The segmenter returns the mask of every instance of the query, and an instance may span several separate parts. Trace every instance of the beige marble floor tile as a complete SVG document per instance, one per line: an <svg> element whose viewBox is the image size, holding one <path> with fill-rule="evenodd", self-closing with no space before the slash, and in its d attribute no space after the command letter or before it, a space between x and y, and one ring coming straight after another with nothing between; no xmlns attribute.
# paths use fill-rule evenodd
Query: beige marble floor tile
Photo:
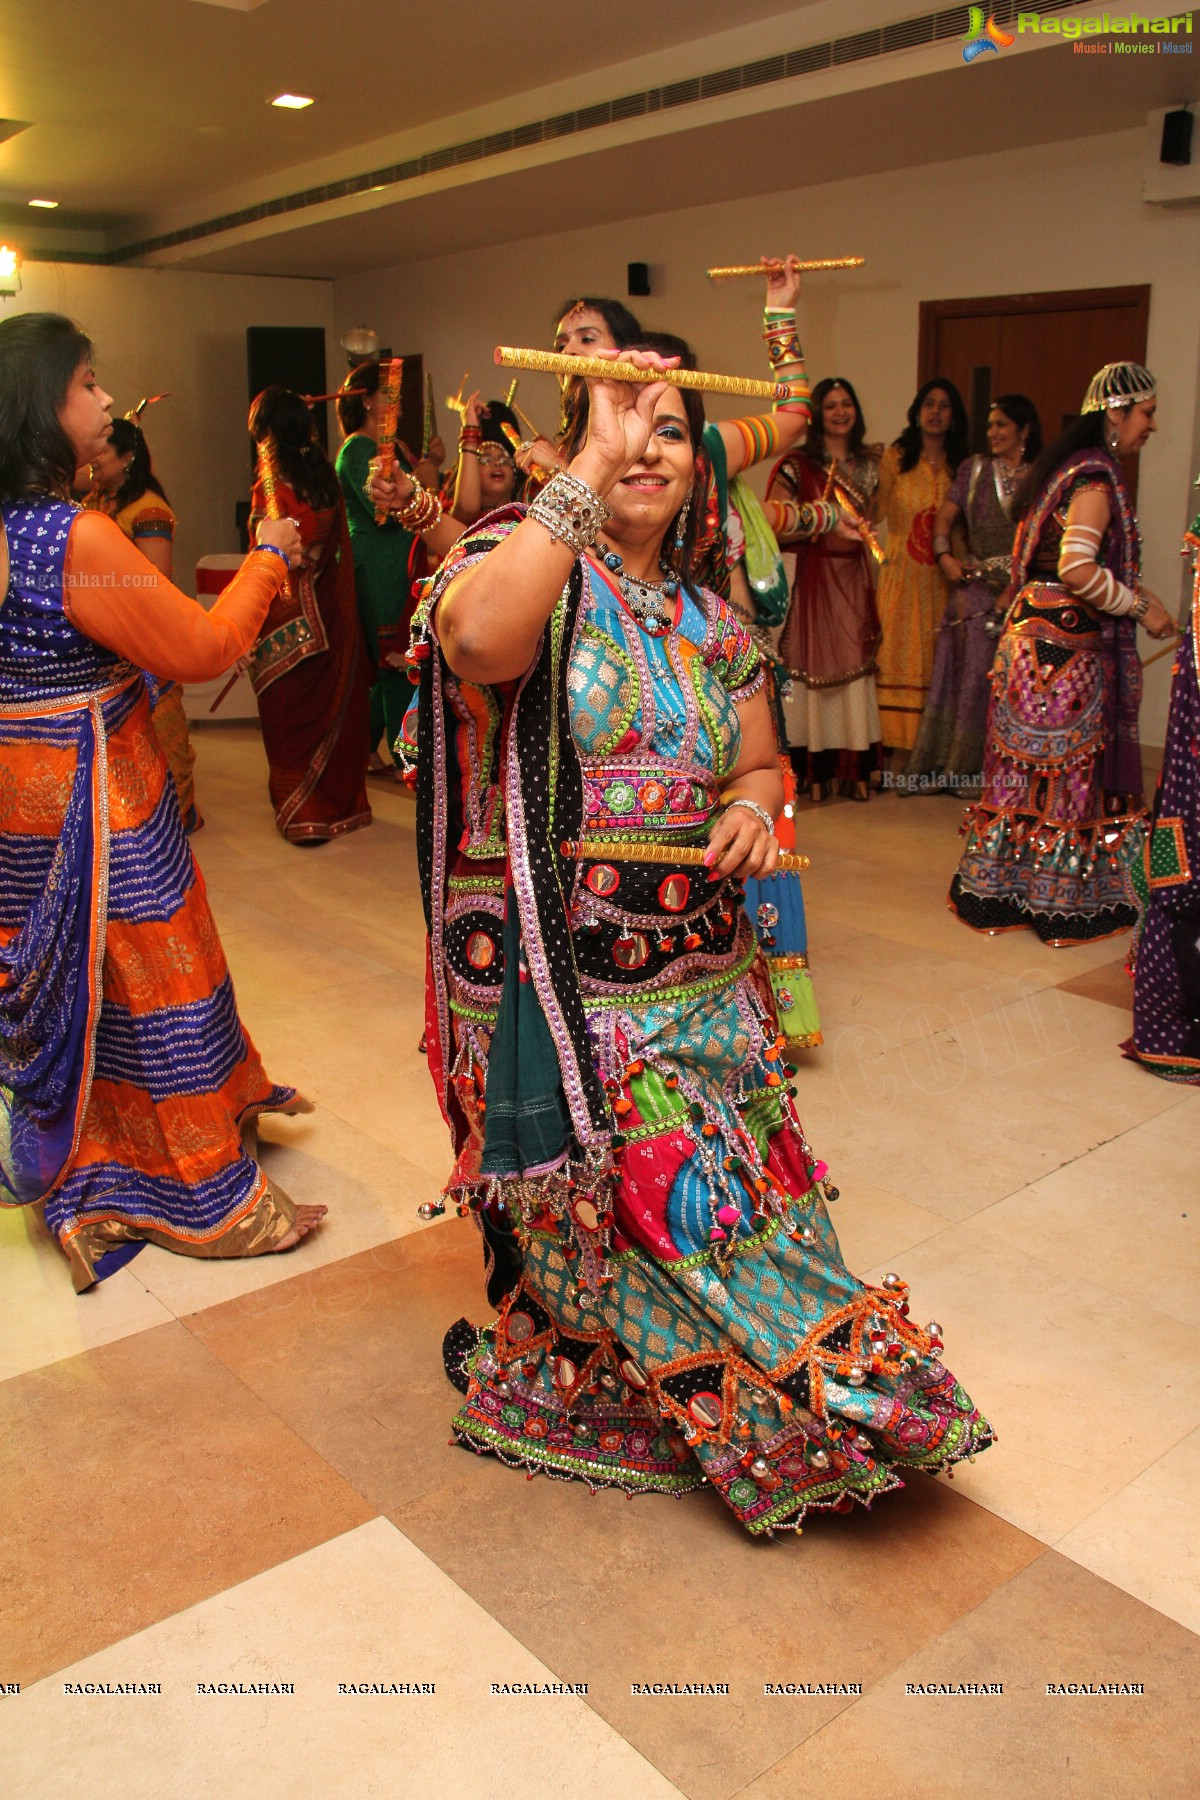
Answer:
<svg viewBox="0 0 1200 1800"><path fill-rule="evenodd" d="M1057 1101L1038 1119L1028 1088L1005 1086L1000 1056L991 1059L962 1026L940 1031L890 1048L873 1027L834 1029L824 1047L804 1055L797 1083L797 1106L811 1144L830 1165L838 1185L849 1194L856 1182L885 1180L890 1190L917 1205L955 1219L964 1219L1110 1139L1120 1127L1101 1104L1065 1106ZM1160 1096L1144 1096L1135 1090L1124 1106L1131 1122L1160 1106ZM1095 1009L1107 1017L1114 1016L1111 1008ZM1039 1002L1053 989L1030 997Z"/></svg>
<svg viewBox="0 0 1200 1800"><path fill-rule="evenodd" d="M1200 1643L1179 1627L1053 1552L1028 1566L877 1683L869 1692L740 1792L736 1800L793 1800L808 1794L860 1800L1099 1800L1194 1800L1200 1741L1194 1707L1187 1703L1200 1678ZM1048 1684L1142 1684L1143 1694L1047 1694ZM1003 1694L909 1694L906 1686L1000 1683Z"/></svg>
<svg viewBox="0 0 1200 1800"><path fill-rule="evenodd" d="M960 1465L953 1483L958 1490L1047 1544L1056 1544L1200 1424L1200 1332L1147 1307L1139 1309L1135 1330L1108 1290L1052 1268L980 1229L971 1220L915 1246L899 1258L898 1271L911 1284L914 1316L939 1321L945 1331L945 1360L995 1427L999 1442L973 1465Z"/></svg>
<svg viewBox="0 0 1200 1800"><path fill-rule="evenodd" d="M1030 1096L1035 1107L1051 1102L1054 1111L1045 1123L1056 1132L1063 1114L1076 1108L1099 1109L1117 1130L1123 1131L1180 1104L1186 1090L1162 1080L1120 1054L1120 1043L1128 1036L1129 1021L1112 1006L1053 987L972 1019L956 1028L971 1067L980 1069L999 1091ZM1017 1117L1026 1131L1036 1116L1026 1103Z"/></svg>
<svg viewBox="0 0 1200 1800"><path fill-rule="evenodd" d="M826 1038L843 1028L878 1031L883 1046L891 1048L1032 997L1040 990L1053 985L1053 970L1026 958L1025 966L1001 972L969 958L955 958L826 919L815 935L809 961Z"/></svg>
<svg viewBox="0 0 1200 1800"><path fill-rule="evenodd" d="M958 860L959 840L916 830L908 847L898 842L878 861L871 859L880 845L870 820L846 826L844 812L836 816L843 835L825 853L801 837L800 846L812 859L812 868L804 875L804 896L814 954L819 948L822 923L837 922L958 960L975 962L999 975L1045 967L1052 982L1110 963L1128 950L1128 934L1070 948L1054 949L1041 944L1030 931L988 935L966 928L947 907L946 894Z"/></svg>
<svg viewBox="0 0 1200 1800"><path fill-rule="evenodd" d="M265 1119L260 1126L260 1161L272 1178L299 1204L325 1204L331 1210L322 1225L288 1253L222 1261L206 1261L177 1255L152 1245L140 1252L131 1269L136 1279L176 1318L282 1282L430 1226L416 1216L419 1205L438 1196L447 1171L432 1174L363 1133L322 1105L315 1114L296 1119Z"/></svg>
<svg viewBox="0 0 1200 1800"><path fill-rule="evenodd" d="M392 972L388 964L363 955L302 926L294 919L283 931L278 918L263 910L246 908L242 902L243 916L235 926L222 917L221 935L241 1007L248 1016L279 1005L307 1000L310 1011L320 1004L320 995L348 983L380 978ZM259 914L253 924L243 915L252 910Z"/></svg>
<svg viewBox="0 0 1200 1800"><path fill-rule="evenodd" d="M31 1209L0 1211L0 1381L164 1323L170 1320L170 1312L137 1280L133 1266L127 1266L85 1294L75 1293L66 1258Z"/></svg>
<svg viewBox="0 0 1200 1800"><path fill-rule="evenodd" d="M576 1695L492 1695L491 1684L586 1681L584 1670L552 1669L532 1655L388 1522L378 1518L164 1621L26 1690L4 1715L0 1773L8 1792L27 1800L76 1795L98 1800L227 1800L235 1794L287 1795L298 1800L496 1799L511 1792L535 1800L675 1800L680 1792ZM162 1695L118 1698L64 1695L63 1682L116 1682L161 1681ZM294 1683L291 1695L197 1695L197 1683ZM434 1694L339 1695L338 1683L434 1683Z"/></svg>
<svg viewBox="0 0 1200 1800"><path fill-rule="evenodd" d="M1200 1096L1187 1096L1157 1115L974 1216L974 1225L1062 1273L1103 1288L1195 1327L1200 1327ZM1181 1091L1164 1082L1156 1084L1162 1092L1179 1096Z"/></svg>
<svg viewBox="0 0 1200 1800"><path fill-rule="evenodd" d="M839 1199L830 1208L845 1263L853 1270L864 1270L902 1256L915 1245L946 1229L946 1219L939 1214L915 1205L889 1190L857 1178L847 1187L839 1190Z"/></svg>
<svg viewBox="0 0 1200 1800"><path fill-rule="evenodd" d="M1058 1541L1056 1550L1200 1635L1200 1533L1197 1516L1197 1496L1200 1492L1200 1429L1189 1434L1106 1503Z"/></svg>

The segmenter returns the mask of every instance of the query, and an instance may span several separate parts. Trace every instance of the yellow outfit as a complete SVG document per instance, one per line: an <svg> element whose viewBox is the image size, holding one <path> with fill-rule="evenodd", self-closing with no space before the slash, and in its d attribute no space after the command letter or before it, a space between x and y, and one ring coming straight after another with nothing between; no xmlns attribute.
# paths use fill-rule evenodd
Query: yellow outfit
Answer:
<svg viewBox="0 0 1200 1800"><path fill-rule="evenodd" d="M935 471L923 456L909 472L899 471L899 449L893 444L887 448L881 463L875 506L875 517L886 522L889 534L877 592L877 605L882 632L876 682L883 743L906 750L914 747L932 676L935 641L949 593L933 553L933 523L953 476L945 466Z"/></svg>

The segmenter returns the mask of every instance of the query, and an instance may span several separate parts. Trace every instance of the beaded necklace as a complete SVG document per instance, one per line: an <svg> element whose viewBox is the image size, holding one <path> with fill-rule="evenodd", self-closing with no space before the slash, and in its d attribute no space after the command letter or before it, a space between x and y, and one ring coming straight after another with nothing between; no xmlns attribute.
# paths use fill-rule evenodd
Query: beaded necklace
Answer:
<svg viewBox="0 0 1200 1800"><path fill-rule="evenodd" d="M625 575L622 559L618 552L598 543L596 547L604 566L616 576L623 602L638 626L650 636L661 637L667 635L673 625L679 586L678 580L669 573L661 582Z"/></svg>

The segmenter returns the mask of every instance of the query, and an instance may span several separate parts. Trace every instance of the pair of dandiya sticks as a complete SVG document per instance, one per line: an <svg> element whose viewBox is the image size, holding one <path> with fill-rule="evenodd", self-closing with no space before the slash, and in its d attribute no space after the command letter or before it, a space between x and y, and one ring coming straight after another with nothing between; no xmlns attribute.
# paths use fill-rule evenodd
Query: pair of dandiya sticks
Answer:
<svg viewBox="0 0 1200 1800"><path fill-rule="evenodd" d="M493 355L497 366L559 375L572 375L646 384L660 381L677 388L780 401L792 397L787 384L683 369L648 371L626 361L568 355L532 349L498 346ZM798 272L830 271L864 266L865 258L858 256L800 261L790 265ZM761 277L775 265L763 263L708 268L709 279Z"/></svg>

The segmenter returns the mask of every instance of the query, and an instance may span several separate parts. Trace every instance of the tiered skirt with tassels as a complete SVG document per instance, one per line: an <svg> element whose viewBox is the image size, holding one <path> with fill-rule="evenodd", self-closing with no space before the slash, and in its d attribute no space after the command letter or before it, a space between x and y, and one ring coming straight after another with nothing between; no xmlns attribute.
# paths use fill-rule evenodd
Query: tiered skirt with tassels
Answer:
<svg viewBox="0 0 1200 1800"><path fill-rule="evenodd" d="M865 1285L846 1269L825 1203L837 1195L800 1128L766 969L744 912L736 908L718 946L728 889L705 901L719 920L703 951L620 983L583 979L590 1042L619 1127L605 1179L590 1193L566 1180L485 1183L478 1180L478 1138L466 1148L447 1196L486 1218L489 1240L511 1236L519 1274L494 1323L476 1335L457 1327L448 1341L447 1363L465 1395L452 1427L463 1444L531 1472L639 1493L679 1494L710 1485L751 1534L798 1527L809 1508L843 1510L900 1485L905 1468L938 1473L990 1444L992 1430L940 1359L940 1326L913 1324L901 1278ZM489 1033L477 995L455 1002L463 1104L469 1117L483 1092ZM586 963L604 967L605 933L648 927L642 917L608 920L578 948ZM603 1273L587 1279L588 1238L598 1218L607 1238ZM643 884L653 894L663 872L656 867Z"/></svg>
<svg viewBox="0 0 1200 1800"><path fill-rule="evenodd" d="M1103 649L1098 619L1061 587L1035 581L1020 592L999 645L993 671L982 798L967 809L962 829L967 843L949 893L949 905L971 928L991 932L1028 927L1046 944L1065 945L1092 940L1132 928L1139 914L1130 874L1144 847L1147 814L1137 809L1108 810L1103 784L1111 668Z"/></svg>

